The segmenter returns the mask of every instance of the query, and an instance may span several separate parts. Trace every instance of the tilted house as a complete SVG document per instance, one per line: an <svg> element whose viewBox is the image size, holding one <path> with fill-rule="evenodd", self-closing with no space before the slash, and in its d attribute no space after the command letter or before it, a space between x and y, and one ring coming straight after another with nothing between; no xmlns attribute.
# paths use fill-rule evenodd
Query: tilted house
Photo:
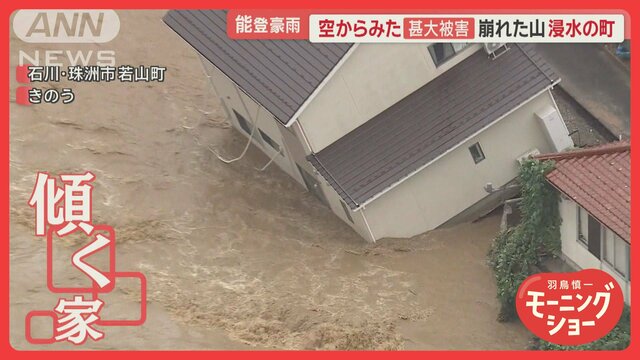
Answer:
<svg viewBox="0 0 640 360"><path fill-rule="evenodd" d="M316 196L364 238L373 241L385 237L409 237L494 207L504 196L500 191L518 175L518 160L532 154L560 151L573 145L550 91L559 79L546 63L528 47L516 44L502 45L497 53L481 44L315 44L299 40L232 40L226 36L226 11L169 11L163 20L207 61L207 72L232 124L271 158L273 162ZM487 183L492 183L491 195L485 190Z"/></svg>
<svg viewBox="0 0 640 360"><path fill-rule="evenodd" d="M555 162L554 169L546 175L547 180L562 194L559 206L562 221L561 230L562 252L564 259L575 268L582 269L593 268L605 270L614 277L621 286L626 302L630 303L631 288L630 281L630 243L631 239L630 228L630 145L625 142L616 142L595 147L561 153L541 155L537 158L543 161L550 160Z"/></svg>

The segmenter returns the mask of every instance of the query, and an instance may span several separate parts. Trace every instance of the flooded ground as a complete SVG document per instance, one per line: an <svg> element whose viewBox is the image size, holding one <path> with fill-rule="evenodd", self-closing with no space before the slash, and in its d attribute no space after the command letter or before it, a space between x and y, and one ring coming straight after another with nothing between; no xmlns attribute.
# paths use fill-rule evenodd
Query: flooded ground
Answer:
<svg viewBox="0 0 640 360"><path fill-rule="evenodd" d="M411 240L389 239L368 245L318 201L274 166L263 172L255 171L269 160L253 148L244 159L228 166L217 160L208 147L215 147L229 156L240 154L246 140L227 124L194 52L161 22L162 11L149 12L120 12L120 36L104 45L70 45L62 49L115 49L118 64L168 66L167 79L165 83L53 84L72 87L78 96L72 105L11 106L10 134L11 236L11 343L18 348L35 348L24 339L24 318L28 311L53 309L58 298L47 290L45 279L45 241L33 235L34 214L27 204L38 170L54 174L93 171L96 175L93 206L94 222L114 226L117 239L117 270L142 272L147 276L149 303L147 323L137 328L99 328L107 334L103 341L85 343L84 348L194 349L524 349L530 334L519 324L497 323L498 306L493 276L484 258L499 225L499 216L491 216L476 223L435 231ZM137 283L118 281L116 290L105 297L104 317L135 318L139 309ZM56 282L81 282L83 275L69 265L69 255L80 246L81 240L55 241ZM11 39L11 64L18 64L17 50L58 49L57 45L36 46ZM34 333L46 335L49 324L34 323ZM70 348L65 344L54 344L47 348Z"/></svg>

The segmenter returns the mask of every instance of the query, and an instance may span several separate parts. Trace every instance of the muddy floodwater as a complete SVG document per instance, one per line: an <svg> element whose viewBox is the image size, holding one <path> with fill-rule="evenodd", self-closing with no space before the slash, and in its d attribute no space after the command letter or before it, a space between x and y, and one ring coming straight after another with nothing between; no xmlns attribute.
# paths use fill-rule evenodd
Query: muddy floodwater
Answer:
<svg viewBox="0 0 640 360"><path fill-rule="evenodd" d="M31 345L25 339L25 316L31 310L52 310L60 296L48 292L45 275L46 241L34 235L34 211L27 204L39 170L53 174L93 172L96 176L93 193L93 222L116 228L117 271L142 271L148 280L148 311L146 324L139 327L99 327L107 335L99 342L88 341L83 347L102 349L524 349L531 335L518 323L497 323L498 306L492 273L485 261L490 242L498 230L499 216L490 216L477 222L434 231L412 239L387 239L369 245L298 184L274 166L258 171L269 159L253 147L242 160L228 165L217 160L212 148L232 158L242 152L246 139L228 125L194 51L161 22L162 11L120 12L120 35L107 44L63 45L28 44L11 37L11 67L18 64L18 51L51 50L114 50L118 64L167 66L165 83L52 83L43 86L72 87L77 97L71 105L10 106L10 258L11 344L18 348L72 348L71 344ZM105 296L104 318L136 318L140 309L138 283L118 280L114 291ZM65 238L54 241L54 278L58 284L80 284L85 276L70 265L70 254L84 244L82 238ZM33 323L34 334L45 337L51 334L51 324L41 319ZM105 261L96 254L95 265Z"/></svg>

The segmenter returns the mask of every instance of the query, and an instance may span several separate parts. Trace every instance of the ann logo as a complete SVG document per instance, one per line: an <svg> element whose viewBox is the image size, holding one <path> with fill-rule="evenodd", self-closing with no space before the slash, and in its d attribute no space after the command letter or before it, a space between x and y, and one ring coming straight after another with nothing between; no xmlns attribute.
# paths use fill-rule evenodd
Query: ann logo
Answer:
<svg viewBox="0 0 640 360"><path fill-rule="evenodd" d="M15 13L13 20L13 30L22 41L33 43L102 43L110 41L117 35L120 25L117 13L112 10L21 10Z"/></svg>
<svg viewBox="0 0 640 360"><path fill-rule="evenodd" d="M54 19L50 19L48 12L38 12L33 21L26 35L30 37L36 34L42 34L46 37L60 37L61 30L65 32L61 36L74 37L83 37L86 30L89 30L93 36L100 36L102 29L102 25L104 18L104 13L100 12L96 14L88 12L75 12L71 14L71 19L68 18L68 13L61 12L57 12Z"/></svg>

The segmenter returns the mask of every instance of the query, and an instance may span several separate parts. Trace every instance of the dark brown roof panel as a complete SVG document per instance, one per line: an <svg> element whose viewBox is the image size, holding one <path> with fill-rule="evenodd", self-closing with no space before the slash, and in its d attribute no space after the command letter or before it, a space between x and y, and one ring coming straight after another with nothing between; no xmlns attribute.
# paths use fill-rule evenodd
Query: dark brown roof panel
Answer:
<svg viewBox="0 0 640 360"><path fill-rule="evenodd" d="M241 88L244 92L262 105L282 123L286 124L346 53L353 44L313 44L305 40L233 40L227 37L226 28L226 10L171 10L164 17L165 23Z"/></svg>
<svg viewBox="0 0 640 360"><path fill-rule="evenodd" d="M409 175L467 138L558 81L558 77L544 61L526 45L510 45L510 50L495 59L490 59L484 51L478 51L419 89L316 154L309 156L309 160L353 210L357 207Z"/></svg>

